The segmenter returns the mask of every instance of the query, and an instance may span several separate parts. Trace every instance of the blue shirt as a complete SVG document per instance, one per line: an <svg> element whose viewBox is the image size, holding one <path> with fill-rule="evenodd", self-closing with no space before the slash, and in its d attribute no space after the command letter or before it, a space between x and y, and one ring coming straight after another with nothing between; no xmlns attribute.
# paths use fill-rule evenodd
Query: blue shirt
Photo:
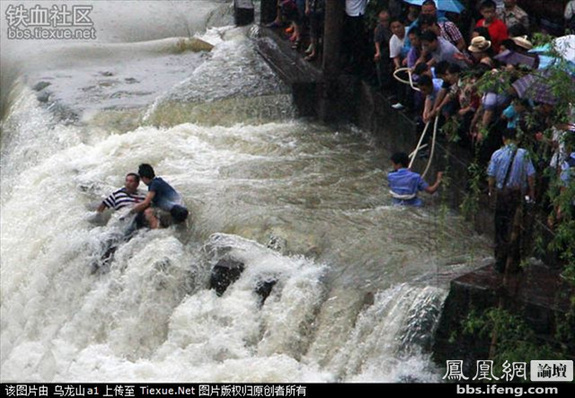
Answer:
<svg viewBox="0 0 575 398"><path fill-rule="evenodd" d="M444 86L444 82L443 79L437 78L433 77L435 78L432 78L433 86L433 90L431 94L429 96L430 100L434 103L435 102L440 91Z"/></svg>
<svg viewBox="0 0 575 398"><path fill-rule="evenodd" d="M528 185L527 177L535 175L535 170L527 150L520 148L517 149L515 160L511 158L516 145L514 144L509 144L504 147L499 149L492 154L487 170L488 177L494 177L496 182L495 186L499 190L503 189L503 183L509 166L513 161L506 185L507 188L516 189L520 189L524 192L526 192Z"/></svg>
<svg viewBox="0 0 575 398"><path fill-rule="evenodd" d="M400 199L393 196L392 203L399 205L407 205L420 207L424 203L416 196L418 192L424 190L430 185L422 178L420 174L414 172L406 168L402 168L388 174L388 178L389 186L393 194L398 195L414 195L414 197L410 199Z"/></svg>
<svg viewBox="0 0 575 398"><path fill-rule="evenodd" d="M520 115L517 113L512 103L508 107L503 110L502 114L506 117L507 121L507 128L515 128L518 126L518 122L520 119Z"/></svg>
<svg viewBox="0 0 575 398"><path fill-rule="evenodd" d="M571 180L575 172L575 152L572 152L567 160L562 163L560 177L563 186L568 187Z"/></svg>
<svg viewBox="0 0 575 398"><path fill-rule="evenodd" d="M155 177L151 182L148 188L150 192L155 192L155 195L152 201L153 204L161 209L166 211L170 211L174 205L182 205L182 199L179 193L171 186L160 177Z"/></svg>

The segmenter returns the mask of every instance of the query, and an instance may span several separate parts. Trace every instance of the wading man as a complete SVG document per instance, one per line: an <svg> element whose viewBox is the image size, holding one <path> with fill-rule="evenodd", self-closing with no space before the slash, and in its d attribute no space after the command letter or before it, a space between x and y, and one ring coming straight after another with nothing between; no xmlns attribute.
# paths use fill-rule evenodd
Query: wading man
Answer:
<svg viewBox="0 0 575 398"><path fill-rule="evenodd" d="M437 172L437 180L433 185L429 185L418 173L414 172L409 169L409 156L403 152L397 152L391 156L391 162L394 170L388 174L388 179L390 191L392 198L393 204L400 205L414 206L419 207L423 205L422 201L418 196L418 191L424 191L430 194L435 193L439 187L442 177L442 172Z"/></svg>

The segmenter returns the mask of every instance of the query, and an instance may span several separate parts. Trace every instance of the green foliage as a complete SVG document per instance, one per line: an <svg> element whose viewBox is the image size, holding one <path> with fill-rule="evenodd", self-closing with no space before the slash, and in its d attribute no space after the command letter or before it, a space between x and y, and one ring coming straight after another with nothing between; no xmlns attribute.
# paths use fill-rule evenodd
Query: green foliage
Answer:
<svg viewBox="0 0 575 398"><path fill-rule="evenodd" d="M566 357L555 348L547 344L540 341L533 330L524 322L522 318L507 311L499 308L492 308L479 315L475 312L470 313L464 322L463 327L463 333L469 335L475 335L483 338L492 339L495 347L491 347L493 355L492 360L497 364L502 364L506 361L511 362L528 362L533 359L539 358L552 359L563 359Z"/></svg>
<svg viewBox="0 0 575 398"><path fill-rule="evenodd" d="M471 218L479 213L480 197L483 192L485 177L485 169L477 162L473 162L468 165L468 173L469 177L468 184L468 189L460 207L463 215L468 218Z"/></svg>

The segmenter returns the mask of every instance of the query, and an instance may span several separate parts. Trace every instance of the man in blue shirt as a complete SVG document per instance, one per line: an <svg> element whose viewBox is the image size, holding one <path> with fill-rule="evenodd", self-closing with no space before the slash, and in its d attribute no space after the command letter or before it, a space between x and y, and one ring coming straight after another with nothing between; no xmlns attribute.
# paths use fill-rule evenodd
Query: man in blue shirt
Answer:
<svg viewBox="0 0 575 398"><path fill-rule="evenodd" d="M489 196L495 199L495 212L494 216L495 230L495 270L501 273L517 271L521 259L520 246L521 234L523 227L522 199L525 195L530 202L534 197L535 170L528 151L517 146L516 141L516 130L508 129L503 132L503 140L504 146L493 153L487 169Z"/></svg>
<svg viewBox="0 0 575 398"><path fill-rule="evenodd" d="M148 187L148 193L143 201L132 208L131 212L134 213L144 212L144 216L152 229L161 227L159 215L157 210L168 212L175 223L182 223L187 219L188 211L184 205L181 195L170 185L161 178L156 176L153 167L148 164L140 164L138 171L141 179Z"/></svg>
<svg viewBox="0 0 575 398"><path fill-rule="evenodd" d="M403 205L419 207L423 205L422 201L417 195L419 191L424 191L430 194L435 193L439 187L442 177L442 172L437 172L437 180L433 185L429 185L418 173L412 171L408 168L409 164L409 156L403 152L398 152L392 155L391 161L394 171L388 174L388 180L393 203L397 205Z"/></svg>

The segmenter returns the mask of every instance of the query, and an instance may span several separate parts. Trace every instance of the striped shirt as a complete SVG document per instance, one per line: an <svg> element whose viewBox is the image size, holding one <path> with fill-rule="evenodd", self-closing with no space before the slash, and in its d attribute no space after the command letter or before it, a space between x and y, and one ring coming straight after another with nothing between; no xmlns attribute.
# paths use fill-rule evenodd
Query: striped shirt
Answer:
<svg viewBox="0 0 575 398"><path fill-rule="evenodd" d="M131 194L126 191L125 187L124 187L117 190L107 197L103 202L106 207L117 210L127 206L132 206L143 201L146 195L138 190L135 193Z"/></svg>
<svg viewBox="0 0 575 398"><path fill-rule="evenodd" d="M487 176L495 178L496 184L496 188L499 190L503 189L503 185L508 168L511 164L511 168L507 180L506 187L512 189L521 189L524 193L527 189L528 185L527 177L535 176L535 169L529 155L527 150L521 148L517 148L516 156L512 159L513 152L516 146L515 144L509 144L504 147L499 149L493 153L487 169Z"/></svg>

